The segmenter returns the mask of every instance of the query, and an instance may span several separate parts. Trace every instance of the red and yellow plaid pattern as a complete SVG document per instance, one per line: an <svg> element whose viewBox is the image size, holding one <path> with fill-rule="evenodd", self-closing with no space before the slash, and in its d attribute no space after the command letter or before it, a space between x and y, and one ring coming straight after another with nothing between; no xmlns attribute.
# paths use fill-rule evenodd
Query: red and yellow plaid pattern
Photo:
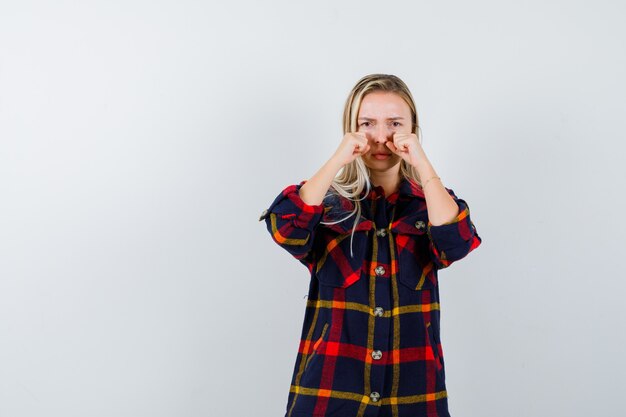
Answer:
<svg viewBox="0 0 626 417"><path fill-rule="evenodd" d="M438 271L449 266L479 246L481 241L471 220L468 205L450 189L446 189L459 206L458 215L448 223L436 226L429 223L424 195L420 187L411 179L403 179L398 191L386 197L381 186L372 189L362 202L362 212L353 236L354 216L335 225L325 225L320 222L338 220L346 216L353 203L337 195L319 205L307 205L297 193L306 180L287 186L261 215L274 241L306 266L311 277L300 344L295 363L286 408L285 417L335 416L348 417L387 417L449 416L445 378L444 358L440 336L440 309L438 283Z"/></svg>

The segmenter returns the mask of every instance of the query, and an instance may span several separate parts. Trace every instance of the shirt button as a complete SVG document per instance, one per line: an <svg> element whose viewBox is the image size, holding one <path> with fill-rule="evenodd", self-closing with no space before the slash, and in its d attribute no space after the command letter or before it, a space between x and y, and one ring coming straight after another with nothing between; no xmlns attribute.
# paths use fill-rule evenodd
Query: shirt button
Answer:
<svg viewBox="0 0 626 417"><path fill-rule="evenodd" d="M379 350L374 350L371 354L371 355L374 360L377 360L381 359L382 355L382 352Z"/></svg>
<svg viewBox="0 0 626 417"><path fill-rule="evenodd" d="M421 220L417 220L419 221L416 221L415 226L417 229L421 229L420 230L425 228L425 222Z"/></svg>
<svg viewBox="0 0 626 417"><path fill-rule="evenodd" d="M385 228L381 228L377 230L376 235L380 237L385 237L386 235L386 230Z"/></svg>
<svg viewBox="0 0 626 417"><path fill-rule="evenodd" d="M380 265L375 268L375 273L380 276L385 274L385 270L383 266Z"/></svg>
<svg viewBox="0 0 626 417"><path fill-rule="evenodd" d="M374 315L378 317L382 317L384 312L383 308L379 307L376 307L374 310Z"/></svg>
<svg viewBox="0 0 626 417"><path fill-rule="evenodd" d="M377 392L372 392L370 395L370 397L373 402L377 402L380 398L380 394Z"/></svg>

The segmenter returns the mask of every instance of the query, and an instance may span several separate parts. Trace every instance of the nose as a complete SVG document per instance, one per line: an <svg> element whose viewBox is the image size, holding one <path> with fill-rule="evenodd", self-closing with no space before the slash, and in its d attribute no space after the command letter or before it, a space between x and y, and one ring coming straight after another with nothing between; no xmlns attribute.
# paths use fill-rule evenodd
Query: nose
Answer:
<svg viewBox="0 0 626 417"><path fill-rule="evenodd" d="M382 144L384 145L385 141L393 140L394 131L388 127L384 125L378 125L375 130L371 132L372 138L375 143Z"/></svg>

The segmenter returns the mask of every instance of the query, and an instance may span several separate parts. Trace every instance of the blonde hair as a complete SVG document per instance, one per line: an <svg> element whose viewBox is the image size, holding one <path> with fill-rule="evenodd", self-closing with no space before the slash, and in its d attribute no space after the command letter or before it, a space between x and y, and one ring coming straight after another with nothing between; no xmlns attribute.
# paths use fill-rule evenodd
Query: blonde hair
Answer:
<svg viewBox="0 0 626 417"><path fill-rule="evenodd" d="M411 93L407 86L399 77L389 74L372 74L362 77L351 90L345 103L343 115L343 134L357 131L357 120L362 100L367 94L378 91L392 92L400 96L408 105L411 111L412 121L411 132L417 135L420 143L422 138L415 103ZM345 217L335 222L321 222L325 224L335 224L346 220L355 214L355 220L352 228L351 243L351 256L353 256L352 243L355 229L361 216L361 205L360 201L368 195L372 187L370 180L370 170L364 163L360 155L351 162L343 167L333 180L325 198L335 198L341 196L353 202L355 208ZM400 164L400 175L414 180L421 186L419 175L416 169L402 160ZM359 198L364 188L367 192L363 197Z"/></svg>

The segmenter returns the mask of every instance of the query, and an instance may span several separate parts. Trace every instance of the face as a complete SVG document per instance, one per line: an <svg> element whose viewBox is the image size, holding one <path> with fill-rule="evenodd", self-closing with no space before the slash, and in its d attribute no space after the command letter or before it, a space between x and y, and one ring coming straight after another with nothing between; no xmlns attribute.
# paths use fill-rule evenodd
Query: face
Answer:
<svg viewBox="0 0 626 417"><path fill-rule="evenodd" d="M370 146L370 151L362 156L364 164L372 170L379 171L384 171L394 167L401 162L402 158L391 151L385 142L392 141L394 133L411 133L411 111L404 99L394 92L377 91L367 94L362 100L357 121L357 131L365 133Z"/></svg>

